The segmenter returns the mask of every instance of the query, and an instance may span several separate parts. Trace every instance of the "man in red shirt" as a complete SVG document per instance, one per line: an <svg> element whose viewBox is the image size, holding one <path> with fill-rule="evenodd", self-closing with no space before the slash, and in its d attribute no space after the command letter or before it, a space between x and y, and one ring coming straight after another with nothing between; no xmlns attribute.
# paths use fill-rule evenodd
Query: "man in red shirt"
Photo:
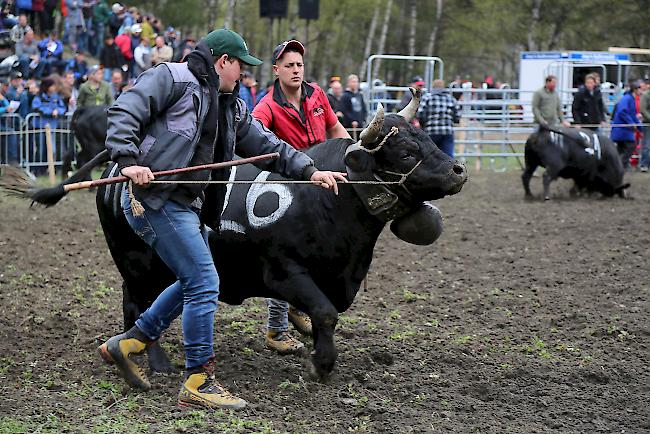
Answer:
<svg viewBox="0 0 650 434"><path fill-rule="evenodd" d="M350 138L349 134L341 124L332 109L325 93L317 84L305 82L303 56L306 48L298 41L293 40L284 42L276 47L272 55L273 70L277 78L271 91L264 96L254 108L252 115L277 136L297 149L305 149L322 142L329 138ZM268 299L269 310L266 343L268 347L282 354L300 352L305 345L288 332L289 319L302 334L311 334L311 321L306 314L288 305L284 300Z"/></svg>
<svg viewBox="0 0 650 434"><path fill-rule="evenodd" d="M132 70L134 62L134 58L131 35L131 27L126 26L123 33L114 38L114 42L119 48L125 60L130 71Z"/></svg>

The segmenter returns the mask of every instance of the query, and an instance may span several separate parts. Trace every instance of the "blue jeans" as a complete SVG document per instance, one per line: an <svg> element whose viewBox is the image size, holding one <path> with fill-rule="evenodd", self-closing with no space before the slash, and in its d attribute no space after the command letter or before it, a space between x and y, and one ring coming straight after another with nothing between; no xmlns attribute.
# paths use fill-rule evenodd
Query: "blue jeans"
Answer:
<svg viewBox="0 0 650 434"><path fill-rule="evenodd" d="M436 144L439 149L452 158L454 157L454 138L453 134L444 134L446 135L438 134L430 134L430 137L435 144Z"/></svg>
<svg viewBox="0 0 650 434"><path fill-rule="evenodd" d="M284 332L288 330L288 313L289 305L286 301L271 298L267 299L268 311L268 317L267 330L273 332Z"/></svg>
<svg viewBox="0 0 650 434"><path fill-rule="evenodd" d="M650 126L643 126L643 138L641 150L640 167L644 167L646 168L650 167Z"/></svg>
<svg viewBox="0 0 650 434"><path fill-rule="evenodd" d="M136 323L139 330L152 340L158 339L176 317L183 313L182 322L186 368L191 369L205 364L213 355L213 327L219 292L219 279L208 244L207 230L199 221L198 210L173 201L167 201L160 210L154 210L143 203L146 212L140 217L133 216L128 193L125 187L121 200L125 215L130 226L145 242L151 246L176 276L178 280L163 291L146 311L142 313Z"/></svg>

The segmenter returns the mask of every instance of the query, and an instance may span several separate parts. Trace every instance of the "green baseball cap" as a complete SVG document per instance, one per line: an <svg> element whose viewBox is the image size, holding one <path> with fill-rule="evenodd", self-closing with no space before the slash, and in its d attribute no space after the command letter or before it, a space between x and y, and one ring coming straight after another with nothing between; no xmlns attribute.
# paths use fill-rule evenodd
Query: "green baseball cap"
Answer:
<svg viewBox="0 0 650 434"><path fill-rule="evenodd" d="M263 62L249 53L247 45L243 38L237 33L228 29L218 29L209 33L203 40L210 50L213 56L216 57L226 54L232 57L236 57L246 64L253 66L261 65Z"/></svg>

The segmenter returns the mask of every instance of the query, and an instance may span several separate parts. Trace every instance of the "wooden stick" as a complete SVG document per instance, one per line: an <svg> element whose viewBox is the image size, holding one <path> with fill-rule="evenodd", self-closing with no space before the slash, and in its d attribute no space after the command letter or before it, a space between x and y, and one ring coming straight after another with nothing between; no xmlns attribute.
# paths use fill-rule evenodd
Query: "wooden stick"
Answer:
<svg viewBox="0 0 650 434"><path fill-rule="evenodd" d="M243 159L188 167L184 168L174 169L156 172L153 173L154 177L164 176L201 170L210 170L247 164L277 158L279 157L279 153L276 152ZM130 179L125 176L114 177L68 184L64 185L64 191L69 191L83 189L117 183L125 182Z"/></svg>
<svg viewBox="0 0 650 434"><path fill-rule="evenodd" d="M52 133L50 125L46 123L45 130L45 134L47 153L48 172L49 176L50 185L53 186L56 184L55 170L54 165L53 144L52 141Z"/></svg>

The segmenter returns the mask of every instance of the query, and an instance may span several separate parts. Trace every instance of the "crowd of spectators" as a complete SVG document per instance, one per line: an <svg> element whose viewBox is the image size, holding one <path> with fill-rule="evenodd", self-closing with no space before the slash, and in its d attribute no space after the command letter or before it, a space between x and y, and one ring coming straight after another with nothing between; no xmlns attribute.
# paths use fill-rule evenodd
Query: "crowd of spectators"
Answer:
<svg viewBox="0 0 650 434"><path fill-rule="evenodd" d="M110 4L105 0L5 0L0 2L0 33L9 39L17 61L0 79L0 116L0 131L18 131L17 116L7 117L7 113L19 115L22 122L31 113L36 113L29 126L37 129L47 124L56 129L64 115L72 114L77 107L109 104L133 83L138 74L161 62L179 61L194 48L196 41L189 34L183 40L173 27L165 27L158 17L142 13L135 7L127 7L119 3ZM4 161L16 162L18 157L17 137L2 135L0 157ZM11 51L0 57L0 61L12 54Z"/></svg>
<svg viewBox="0 0 650 434"><path fill-rule="evenodd" d="M45 117L57 118L65 113L72 113L77 106L103 103L103 98L78 99L83 83L90 82L94 88L106 89L112 98L117 97L140 73L161 62L179 60L195 46L195 40L190 36L181 41L178 32L172 27L164 28L162 22L154 16L143 14L135 7L127 7L119 3L109 5L106 0L12 1L1 1L0 30L8 32L14 45L18 63L5 80L0 91L3 113L17 113L24 117L36 111ZM57 14L63 18L63 34L60 38L54 25ZM99 82L90 79L94 76L99 77Z"/></svg>

